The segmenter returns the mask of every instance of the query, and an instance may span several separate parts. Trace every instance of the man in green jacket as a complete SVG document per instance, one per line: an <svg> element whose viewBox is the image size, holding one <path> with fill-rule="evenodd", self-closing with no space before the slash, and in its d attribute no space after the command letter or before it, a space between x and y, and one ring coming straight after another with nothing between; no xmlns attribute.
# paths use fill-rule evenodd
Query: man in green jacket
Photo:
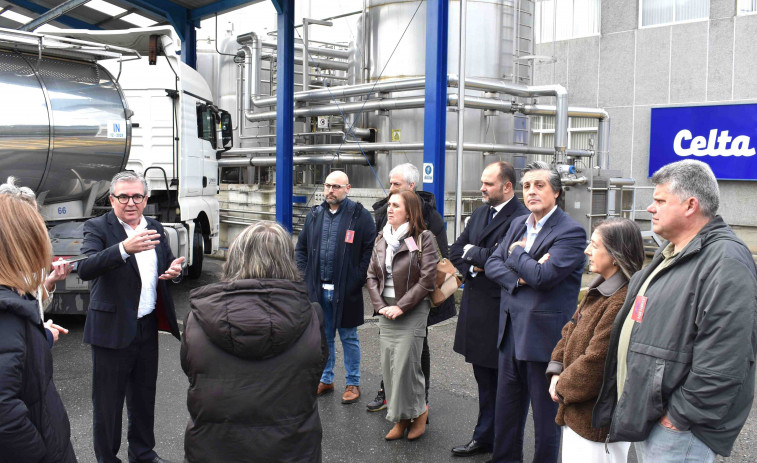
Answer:
<svg viewBox="0 0 757 463"><path fill-rule="evenodd" d="M593 427L610 425L609 441L636 441L636 452L644 462L714 461L716 453L727 457L750 412L755 386L755 353L757 349L757 273L750 251L718 214L719 196L717 180L707 164L692 159L665 165L651 177L655 187L652 204L647 209L652 215L652 230L665 239L649 266L635 275L630 282L626 300L614 323L604 373L603 387L593 413Z"/></svg>

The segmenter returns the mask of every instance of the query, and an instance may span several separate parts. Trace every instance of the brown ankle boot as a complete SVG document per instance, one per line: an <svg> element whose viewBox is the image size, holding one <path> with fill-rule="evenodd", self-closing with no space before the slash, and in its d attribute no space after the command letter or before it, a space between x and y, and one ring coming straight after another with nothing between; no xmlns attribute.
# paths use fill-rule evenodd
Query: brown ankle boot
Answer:
<svg viewBox="0 0 757 463"><path fill-rule="evenodd" d="M400 439L404 436L405 431L410 424L410 419L403 419L396 423L390 431L384 438L388 441Z"/></svg>
<svg viewBox="0 0 757 463"><path fill-rule="evenodd" d="M422 436L425 432L428 419L428 407L421 415L414 419L410 425L407 438L411 441L415 440Z"/></svg>

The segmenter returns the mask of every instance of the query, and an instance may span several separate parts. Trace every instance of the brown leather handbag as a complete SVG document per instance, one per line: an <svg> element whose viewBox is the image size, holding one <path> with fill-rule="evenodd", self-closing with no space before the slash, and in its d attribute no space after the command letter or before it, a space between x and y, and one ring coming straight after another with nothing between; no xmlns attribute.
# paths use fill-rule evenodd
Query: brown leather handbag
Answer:
<svg viewBox="0 0 757 463"><path fill-rule="evenodd" d="M435 289L429 293L430 303L432 307L438 307L446 300L456 292L463 282L457 276L457 271L453 264L447 259L441 257L441 253L437 246L438 263L437 264L437 272L435 284ZM419 235L418 245L419 251L419 260L422 255L422 235Z"/></svg>

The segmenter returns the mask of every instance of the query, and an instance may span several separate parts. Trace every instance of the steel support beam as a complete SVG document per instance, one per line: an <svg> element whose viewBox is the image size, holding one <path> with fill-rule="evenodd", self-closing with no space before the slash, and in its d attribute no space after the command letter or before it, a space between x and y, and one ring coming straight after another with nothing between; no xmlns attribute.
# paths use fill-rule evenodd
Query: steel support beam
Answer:
<svg viewBox="0 0 757 463"><path fill-rule="evenodd" d="M181 43L181 58L184 63L193 68L196 69L197 57L196 45L197 41L196 34L196 28L192 22L184 22L184 38Z"/></svg>
<svg viewBox="0 0 757 463"><path fill-rule="evenodd" d="M274 0L278 15L277 33L277 83L276 154L276 221L292 233L293 207L292 203L293 191L293 124L294 114L293 110L294 102L294 0Z"/></svg>
<svg viewBox="0 0 757 463"><path fill-rule="evenodd" d="M427 0L427 6L425 75L426 73L424 124L424 151L423 158L424 162L423 177L427 175L428 163L432 166L433 182L429 183L423 182L424 190L433 192L436 198L436 205L439 212L444 218L445 168L446 113L447 105L447 73L448 27L449 0Z"/></svg>
<svg viewBox="0 0 757 463"><path fill-rule="evenodd" d="M190 20L194 22L214 16L215 14L226 13L242 7L262 2L264 0L218 0L216 2L190 10Z"/></svg>
<svg viewBox="0 0 757 463"><path fill-rule="evenodd" d="M33 31L39 27L52 21L66 13L88 2L90 0L69 0L51 9L29 22L18 28L18 30L30 32Z"/></svg>
<svg viewBox="0 0 757 463"><path fill-rule="evenodd" d="M102 30L102 28L90 24L84 21L65 15L61 15L54 20L70 28L83 29ZM12 4L41 15L47 13L49 9L28 0L8 0L8 2Z"/></svg>

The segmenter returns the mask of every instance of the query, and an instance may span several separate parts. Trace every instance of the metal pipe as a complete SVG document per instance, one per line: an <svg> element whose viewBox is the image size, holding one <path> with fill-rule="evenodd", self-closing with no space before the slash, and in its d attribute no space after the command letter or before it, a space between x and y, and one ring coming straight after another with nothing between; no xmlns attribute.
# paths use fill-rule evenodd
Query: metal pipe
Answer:
<svg viewBox="0 0 757 463"><path fill-rule="evenodd" d="M45 24L46 24L64 14L88 2L90 0L69 0L47 11L31 21L18 28L18 30L31 32Z"/></svg>
<svg viewBox="0 0 757 463"><path fill-rule="evenodd" d="M527 86L515 83L510 83L477 78L465 78L465 85L473 88L504 93L511 95L522 97L555 96L556 100L556 104L555 153L555 163L565 163L564 157L567 146L568 109L567 92L563 86L557 84L553 85ZM449 86L459 85L459 76L449 76Z"/></svg>
<svg viewBox="0 0 757 463"><path fill-rule="evenodd" d="M335 154L331 155L316 155L294 156L293 161L295 166L296 165L332 164L369 165L368 159L362 155L348 154ZM218 167L245 167L249 166L264 167L276 166L276 158L272 156L268 157L232 158L218 160ZM297 152L297 146L294 151Z"/></svg>
<svg viewBox="0 0 757 463"><path fill-rule="evenodd" d="M323 69L347 71L349 68L349 64L345 61L336 61L319 58L311 58L308 60L303 60L302 56L294 58L294 63L302 65L304 61L309 61L313 65ZM272 54L263 54L261 59L272 61L276 61L277 59L276 55Z"/></svg>
<svg viewBox="0 0 757 463"><path fill-rule="evenodd" d="M393 110L419 108L424 107L425 97L417 97L393 98L324 105L294 109L294 117L308 117L328 115L338 115L373 110ZM465 101L468 106L478 109L496 110L506 112L510 111L513 106L511 102L477 97L466 97ZM246 113L245 117L252 122L275 119L277 115L275 111L256 113ZM458 95L448 95L447 101L448 105L456 106L458 101Z"/></svg>
<svg viewBox="0 0 757 463"><path fill-rule="evenodd" d="M567 112L569 117L585 117L599 119L597 147L597 163L600 168L605 170L609 168L610 117L606 110L600 108L578 107L569 107ZM555 106L538 104L530 105L526 104L521 109L522 113L532 115L554 115L557 109Z"/></svg>
<svg viewBox="0 0 757 463"><path fill-rule="evenodd" d="M457 171L455 195L455 223L454 236L457 237L462 233L462 196L463 162L464 134L464 115L466 99L465 94L466 70L465 71L466 43L467 0L460 0L459 25L459 51L458 55L459 65L458 101L457 126L457 147L456 151L457 155L456 164Z"/></svg>
<svg viewBox="0 0 757 463"><path fill-rule="evenodd" d="M317 55L340 59L345 59L345 60L349 58L349 51L329 48L317 47L309 50L312 55ZM262 41L262 46L267 48L276 49L276 42L270 42ZM302 51L304 47L302 43L295 43L295 50Z"/></svg>
<svg viewBox="0 0 757 463"><path fill-rule="evenodd" d="M371 93L382 93L402 91L416 89L422 89L425 84L425 78L413 78L409 79L392 80L381 82L331 87L327 89L318 89L301 92L296 92L294 96L295 101L313 101L327 99L343 98L352 96L367 95ZM256 106L269 106L274 105L276 101L275 97L257 99L252 103Z"/></svg>
<svg viewBox="0 0 757 463"><path fill-rule="evenodd" d="M375 143L354 143L313 145L300 145L292 147L295 153L344 152L376 151L422 151L424 147L424 142L413 142L401 143L397 142ZM514 145L473 143L464 143L464 150L491 153L500 152L522 154L549 155L554 153L553 149L528 146ZM222 154L224 158L228 156L250 156L276 153L276 147L252 147L250 148L236 148L229 150ZM574 157L590 157L594 155L593 151L579 150L567 150L567 154ZM445 144L445 150L455 150L458 142L448 141Z"/></svg>
<svg viewBox="0 0 757 463"><path fill-rule="evenodd" d="M308 91L310 81L309 68L309 61L315 62L310 52L308 43L309 25L311 24L327 26L331 26L334 24L329 21L325 21L307 18L303 18L303 24L302 22L303 29L302 36L303 48L302 59L303 63L302 68L302 87L303 91Z"/></svg>

